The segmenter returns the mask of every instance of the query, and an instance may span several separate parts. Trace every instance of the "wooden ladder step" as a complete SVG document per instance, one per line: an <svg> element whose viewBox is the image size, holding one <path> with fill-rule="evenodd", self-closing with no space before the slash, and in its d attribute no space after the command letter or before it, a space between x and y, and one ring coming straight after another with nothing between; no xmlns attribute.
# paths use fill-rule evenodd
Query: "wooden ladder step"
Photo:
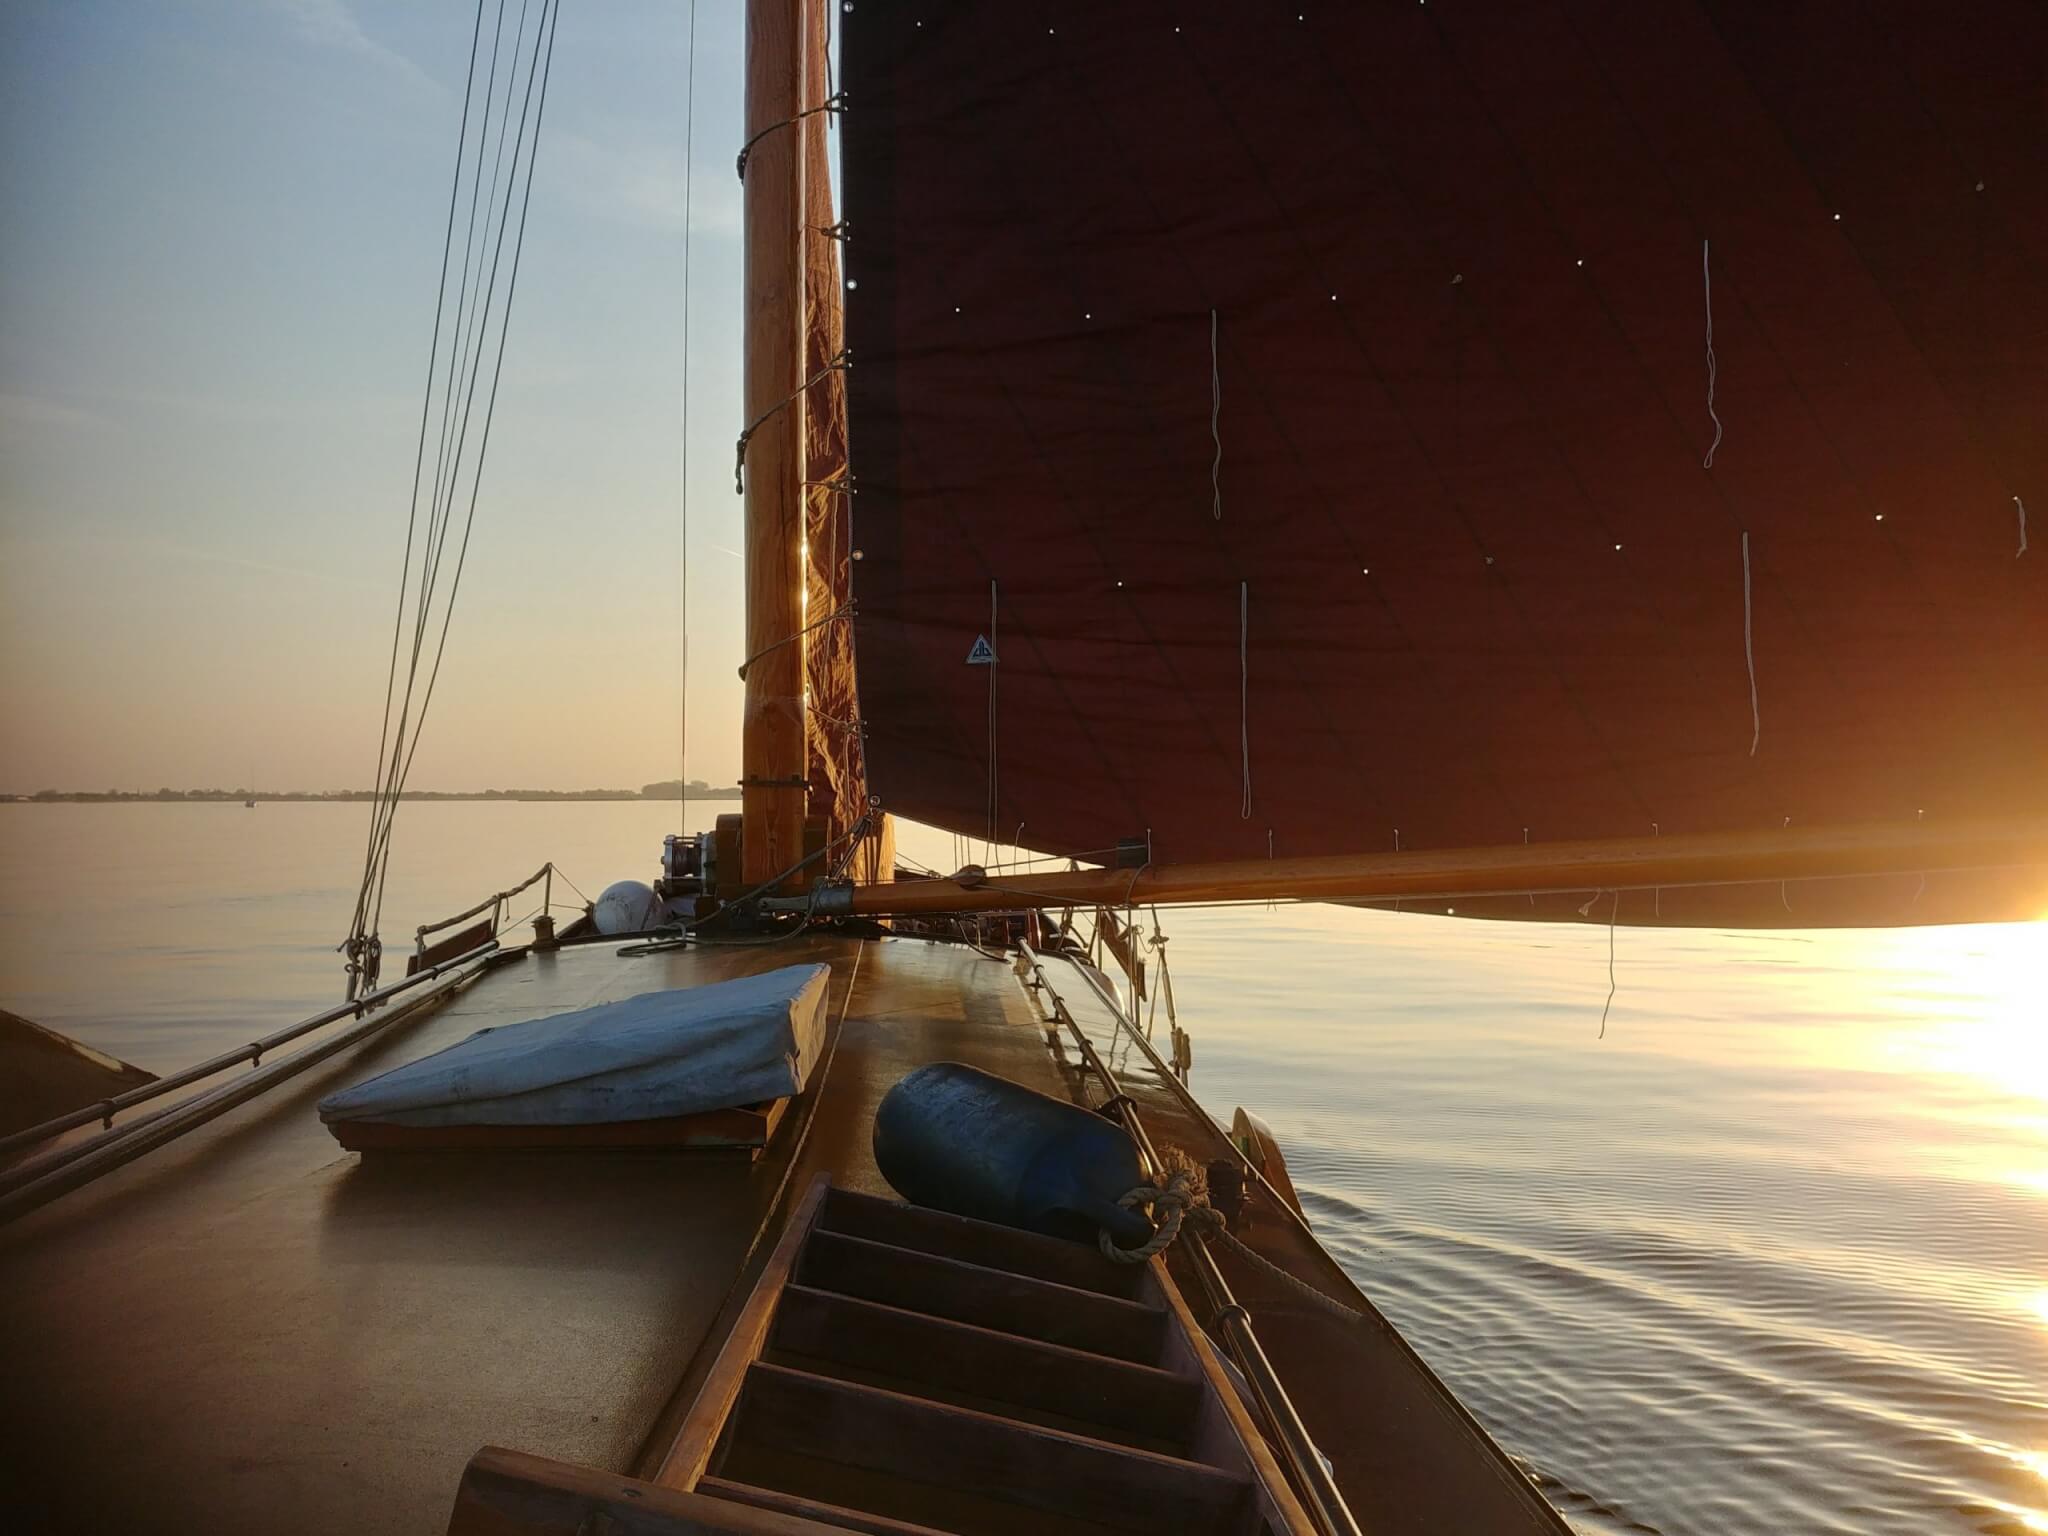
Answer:
<svg viewBox="0 0 2048 1536"><path fill-rule="evenodd" d="M758 1482L746 1475L749 1447L780 1449L913 1483L943 1478L949 1490L970 1490L997 1502L1061 1517L1121 1526L1125 1531L1218 1532L1242 1527L1251 1491L1250 1478L1220 1468L964 1408L945 1406L884 1389L760 1362L750 1366L730 1426L725 1455L710 1472L737 1481ZM826 1489L790 1490L830 1498Z"/></svg>
<svg viewBox="0 0 2048 1536"><path fill-rule="evenodd" d="M1001 1500L977 1489L919 1482L775 1448L749 1446L727 1472L702 1479L698 1489L741 1508L790 1519L809 1519L833 1529L852 1529L878 1536L1091 1536L1132 1536L1129 1527L1073 1519Z"/></svg>
<svg viewBox="0 0 2048 1536"><path fill-rule="evenodd" d="M958 1536L952 1531L846 1507L778 1489L765 1488L719 1476L702 1477L696 1489L700 1494L845 1529L875 1536Z"/></svg>
<svg viewBox="0 0 2048 1536"><path fill-rule="evenodd" d="M844 1531L868 1532L872 1536L927 1536L927 1528L883 1526L832 1519L823 1510L809 1516L795 1505L762 1501L728 1502L709 1488L689 1493L625 1476L487 1445L471 1459L459 1486L447 1530L449 1536L585 1536L600 1529L614 1536L831 1536Z"/></svg>
<svg viewBox="0 0 2048 1536"><path fill-rule="evenodd" d="M1140 1363L1159 1360L1167 1318L1162 1308L968 1262L832 1231L814 1230L797 1261L794 1279L800 1284L976 1326Z"/></svg>
<svg viewBox="0 0 2048 1536"><path fill-rule="evenodd" d="M1110 1263L1093 1247L986 1222L834 1188L826 1198L817 1224L820 1228L1127 1299L1135 1298L1145 1277L1144 1266Z"/></svg>
<svg viewBox="0 0 2048 1536"><path fill-rule="evenodd" d="M829 1373L833 1365L871 1374L911 1395L932 1396L935 1389L997 1405L1017 1417L1081 1426L1105 1439L1138 1439L1152 1448L1187 1449L1201 1393L1200 1383L1192 1376L800 1285L786 1287L768 1343L771 1352L802 1357L793 1364Z"/></svg>

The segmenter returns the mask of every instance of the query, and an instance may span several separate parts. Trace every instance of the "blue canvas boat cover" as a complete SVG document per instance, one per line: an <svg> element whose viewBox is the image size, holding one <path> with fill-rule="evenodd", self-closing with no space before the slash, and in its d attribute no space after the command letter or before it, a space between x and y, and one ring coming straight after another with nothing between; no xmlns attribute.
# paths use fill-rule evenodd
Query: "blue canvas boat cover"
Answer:
<svg viewBox="0 0 2048 1536"><path fill-rule="evenodd" d="M789 1096L800 1090L822 1051L829 966L812 963L696 988L657 991L572 1012L483 1030L458 1044L328 1096L318 1106L323 1122L372 1121L409 1126L603 1124L686 1115Z"/></svg>

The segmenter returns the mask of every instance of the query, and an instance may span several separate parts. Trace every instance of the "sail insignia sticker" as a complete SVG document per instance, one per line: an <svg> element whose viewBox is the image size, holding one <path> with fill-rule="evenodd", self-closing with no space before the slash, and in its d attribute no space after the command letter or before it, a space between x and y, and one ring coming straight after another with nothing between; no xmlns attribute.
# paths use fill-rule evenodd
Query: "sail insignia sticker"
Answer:
<svg viewBox="0 0 2048 1536"><path fill-rule="evenodd" d="M996 663L998 659L995 650L986 635L979 635L967 655L966 662L970 665L991 665Z"/></svg>

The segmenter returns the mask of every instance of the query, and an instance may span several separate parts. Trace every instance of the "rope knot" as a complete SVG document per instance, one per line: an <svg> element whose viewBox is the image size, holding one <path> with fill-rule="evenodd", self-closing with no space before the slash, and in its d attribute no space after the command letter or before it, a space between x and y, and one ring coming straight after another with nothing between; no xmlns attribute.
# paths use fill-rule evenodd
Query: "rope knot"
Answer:
<svg viewBox="0 0 2048 1536"><path fill-rule="evenodd" d="M1198 1230L1217 1230L1224 1224L1221 1214L1209 1206L1198 1168L1180 1167L1170 1174L1164 1185L1141 1184L1124 1193L1116 1203L1123 1209L1149 1207L1157 1226L1152 1238L1134 1248L1120 1248L1106 1229L1098 1232L1098 1248L1112 1262L1131 1264L1142 1263L1171 1246L1185 1223L1192 1222Z"/></svg>

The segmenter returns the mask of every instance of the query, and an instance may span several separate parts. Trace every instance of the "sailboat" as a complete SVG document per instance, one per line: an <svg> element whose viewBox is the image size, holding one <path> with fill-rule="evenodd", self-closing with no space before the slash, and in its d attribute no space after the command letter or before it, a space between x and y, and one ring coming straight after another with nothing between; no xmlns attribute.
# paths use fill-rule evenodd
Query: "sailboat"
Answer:
<svg viewBox="0 0 2048 1536"><path fill-rule="evenodd" d="M383 979L374 902L359 903L343 1005L0 1142L0 1305L9 1324L11 1507L59 1528L719 1532L745 1536L1053 1531L1565 1532L1566 1521L1326 1251L1255 1111L1223 1127L1137 1022L1175 906L1289 900L1608 925L1866 926L2029 919L2048 911L2048 577L2028 544L2026 504L2048 505L2048 165L2039 152L2040 11L1742 6L1121 6L748 0L745 195L746 702L742 812L671 843L647 889L555 928L550 869L419 935L404 978ZM819 1046L746 1134L692 1147L577 1131L571 1146L338 1147L315 1108L421 1107L387 1080L488 1033L660 994L698 995L795 967L822 977ZM1090 1242L900 1187L969 1179L1070 1110L1111 1131L1139 1181L1111 1198L1155 1235ZM993 1095L924 1161L883 1168L876 1111L939 1067L954 1093ZM917 875L892 854L893 817L1054 856L1054 867ZM369 846L388 847L402 772L390 770ZM532 885L545 893L530 933L505 920Z"/></svg>

